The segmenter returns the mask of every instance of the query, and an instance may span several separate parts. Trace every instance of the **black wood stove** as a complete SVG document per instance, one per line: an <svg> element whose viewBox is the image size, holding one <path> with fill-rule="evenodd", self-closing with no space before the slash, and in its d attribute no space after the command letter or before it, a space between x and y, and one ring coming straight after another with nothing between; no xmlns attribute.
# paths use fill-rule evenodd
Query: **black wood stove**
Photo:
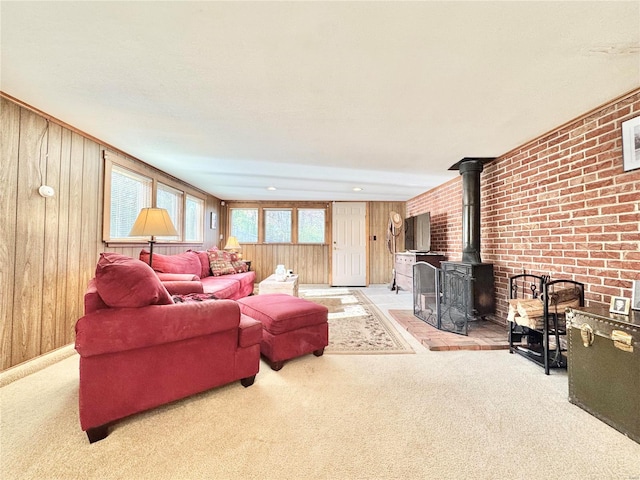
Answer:
<svg viewBox="0 0 640 480"><path fill-rule="evenodd" d="M480 176L485 164L495 159L484 157L465 157L450 168L450 170L459 170L462 177L462 226L463 248L461 261L441 261L441 271L435 273L438 278L439 288L437 315L423 314L421 309L426 305L425 298L431 292L421 292L420 288L428 284L430 288L433 283L420 280L435 274L429 271L423 271L425 267L417 264L414 268L414 284L416 280L421 285L414 285L414 312L417 316L441 329L463 334L467 334L468 322L495 313L495 293L493 264L482 263L480 242L481 218Z"/></svg>

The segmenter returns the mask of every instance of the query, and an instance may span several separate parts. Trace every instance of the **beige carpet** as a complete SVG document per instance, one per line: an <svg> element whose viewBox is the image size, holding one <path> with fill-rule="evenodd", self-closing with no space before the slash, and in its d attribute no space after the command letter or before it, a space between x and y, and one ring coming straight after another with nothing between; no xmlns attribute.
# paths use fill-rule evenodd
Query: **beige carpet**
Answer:
<svg viewBox="0 0 640 480"><path fill-rule="evenodd" d="M345 288L335 287L331 288L318 288L300 289L299 294L303 298L326 306L329 310L329 344L325 349L325 354L387 354L414 353L412 349L381 311L362 292Z"/></svg>
<svg viewBox="0 0 640 480"><path fill-rule="evenodd" d="M106 439L90 446L79 426L77 405L78 359L77 354L0 388L1 410L0 439L0 476L3 480L34 479L258 479L263 480L334 479L339 480L384 479L523 479L556 477L565 480L635 479L640 477L640 446L567 401L567 376L560 374L547 376L528 361L501 351L454 351L438 354L424 349L414 355L309 355L291 361L278 373L263 365L254 385L245 389L238 382L117 422Z"/></svg>

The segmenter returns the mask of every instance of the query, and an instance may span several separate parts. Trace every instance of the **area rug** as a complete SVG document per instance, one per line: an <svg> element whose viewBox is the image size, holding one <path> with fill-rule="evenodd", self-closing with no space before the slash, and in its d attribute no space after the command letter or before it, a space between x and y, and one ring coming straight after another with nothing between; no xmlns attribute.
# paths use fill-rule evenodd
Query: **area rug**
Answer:
<svg viewBox="0 0 640 480"><path fill-rule="evenodd" d="M319 289L301 289L299 295L306 299L326 306L329 310L329 344L325 349L325 354L392 354L415 353L409 345L380 310L367 298L365 294L357 290L336 287Z"/></svg>

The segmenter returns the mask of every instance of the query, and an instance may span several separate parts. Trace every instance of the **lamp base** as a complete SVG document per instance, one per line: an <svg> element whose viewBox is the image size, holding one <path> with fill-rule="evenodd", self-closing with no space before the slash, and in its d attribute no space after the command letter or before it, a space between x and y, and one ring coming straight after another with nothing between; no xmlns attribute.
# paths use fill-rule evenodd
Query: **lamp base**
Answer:
<svg viewBox="0 0 640 480"><path fill-rule="evenodd" d="M150 240L149 242L150 246L149 265L151 268L152 266L153 252L153 248L155 241L156 240Z"/></svg>

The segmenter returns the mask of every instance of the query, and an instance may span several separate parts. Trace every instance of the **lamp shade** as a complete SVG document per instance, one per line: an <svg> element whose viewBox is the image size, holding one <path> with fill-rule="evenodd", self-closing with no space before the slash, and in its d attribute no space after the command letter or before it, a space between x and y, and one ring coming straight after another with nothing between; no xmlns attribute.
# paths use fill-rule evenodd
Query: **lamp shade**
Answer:
<svg viewBox="0 0 640 480"><path fill-rule="evenodd" d="M178 233L171 220L167 210L160 208L142 208L130 232L129 236L178 236Z"/></svg>
<svg viewBox="0 0 640 480"><path fill-rule="evenodd" d="M236 237L231 235L228 239L226 244L224 248L226 250L241 249L241 247Z"/></svg>

